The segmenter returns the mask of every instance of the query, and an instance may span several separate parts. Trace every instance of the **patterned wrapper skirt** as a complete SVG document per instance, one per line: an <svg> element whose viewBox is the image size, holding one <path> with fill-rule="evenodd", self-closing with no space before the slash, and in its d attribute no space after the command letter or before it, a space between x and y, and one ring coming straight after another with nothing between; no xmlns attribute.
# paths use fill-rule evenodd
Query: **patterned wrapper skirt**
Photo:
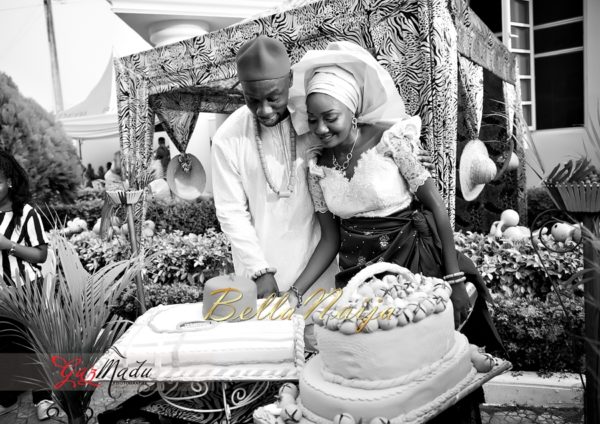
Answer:
<svg viewBox="0 0 600 424"><path fill-rule="evenodd" d="M414 203L410 208L398 212L386 217L370 218L360 217L340 220L340 230L341 244L339 256L340 273L336 275L336 288L343 288L354 275L367 266L380 261L395 263L408 269L412 272L434 277L442 277L446 275L443 264L442 247L433 215L429 210L420 208L418 204ZM504 356L505 352L488 310L486 300L491 302L491 298L483 280L472 261L462 253L457 252L460 271L464 272L467 279L477 287L478 295L473 311L461 330L472 343ZM485 401L483 390L479 388L469 395L428 422L428 424L481 424L479 405Z"/></svg>
<svg viewBox="0 0 600 424"><path fill-rule="evenodd" d="M395 213L389 216L370 218L358 217L340 220L340 231L341 245L339 255L339 263L341 272L336 275L336 288L343 288L354 275L367 266L381 261L395 263L408 269L412 272L440 278L446 275L443 264L442 247L433 215L430 211L420 207L416 202L409 208ZM471 343L486 347L488 351L504 351L499 336L493 324L485 301L491 302L491 298L483 280L472 261L461 253L457 251L459 268L464 272L467 280L474 284L478 292L478 297L468 321L461 330L469 339Z"/></svg>

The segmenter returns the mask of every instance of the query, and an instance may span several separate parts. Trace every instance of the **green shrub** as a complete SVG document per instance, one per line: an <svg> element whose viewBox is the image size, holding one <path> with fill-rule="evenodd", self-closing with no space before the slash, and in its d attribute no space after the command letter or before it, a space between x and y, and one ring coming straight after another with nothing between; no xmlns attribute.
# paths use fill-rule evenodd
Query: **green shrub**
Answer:
<svg viewBox="0 0 600 424"><path fill-rule="evenodd" d="M77 201L95 200L99 199L101 200L104 198L105 188L81 187L77 193Z"/></svg>
<svg viewBox="0 0 600 424"><path fill-rule="evenodd" d="M232 261L229 242L225 235L210 228L202 235L189 234L185 235L180 231L168 233L163 230L146 242L147 249L146 256L151 258L151 266L146 270L145 280L153 284L167 284L183 283L201 285L206 279L232 269ZM129 257L131 253L129 241L122 236L117 236L108 241L103 241L92 232L88 231L75 236L70 239L78 251L82 263L87 270L91 272L103 266L107 263Z"/></svg>
<svg viewBox="0 0 600 424"><path fill-rule="evenodd" d="M508 359L513 363L513 370L545 372L576 372L583 371L584 344L583 337L584 325L583 296L574 296L569 291L561 298L570 316L566 318L558 301L556 293L549 295L545 301L537 299L527 299L520 297L510 298L498 295L495 300L496 304L492 311L494 321L508 354Z"/></svg>
<svg viewBox="0 0 600 424"><path fill-rule="evenodd" d="M556 209L556 206L550 197L547 191L544 187L534 187L527 190L527 207L528 211L527 218L527 226L531 228L534 220L539 214L548 210ZM537 225L541 224L543 222L538 222Z"/></svg>
<svg viewBox="0 0 600 424"><path fill-rule="evenodd" d="M215 210L213 199L199 199L193 202L157 202L149 203L146 219L155 221L157 231L165 230L167 232L180 231L184 233L203 234L208 228L220 229ZM58 222L63 223L78 217L83 219L88 223L88 228L92 228L101 214L103 202L103 197L96 197L97 191L91 189L81 192L82 198L71 204L55 204L48 208L41 208L46 216L44 223L47 229L54 227L54 217L58 218Z"/></svg>
<svg viewBox="0 0 600 424"><path fill-rule="evenodd" d="M203 287L196 285L181 283L177 283L169 285L150 283L144 285L146 304L146 309L163 304L168 305L173 304L194 303L202 301ZM119 303L113 307L113 312L127 319L135 320L137 313L137 308L138 302L136 285L132 283L124 292L120 299Z"/></svg>
<svg viewBox="0 0 600 424"><path fill-rule="evenodd" d="M55 118L33 100L23 97L10 77L0 72L0 147L13 155L27 171L34 203L39 206L46 204L54 204L60 201L65 202L72 201L80 184L83 170L79 162L76 150L71 141Z"/></svg>
<svg viewBox="0 0 600 424"><path fill-rule="evenodd" d="M147 218L155 222L157 229L169 232L179 230L185 233L202 234L209 228L220 229L216 215L214 203L212 199L199 199L193 202L156 202L149 205L147 213Z"/></svg>
<svg viewBox="0 0 600 424"><path fill-rule="evenodd" d="M529 240L519 243L496 239L492 237L478 233L466 232L456 232L455 237L457 248L473 261L485 280L486 284L493 293L502 293L510 297L516 295L522 297L544 299L552 290L552 281L559 285L583 268L581 248L573 251L559 254L540 247L539 251L544 265L535 253ZM549 272L547 277L543 264Z"/></svg>
<svg viewBox="0 0 600 424"><path fill-rule="evenodd" d="M97 220L101 215L103 200L101 199L87 199L85 200L79 200L72 204L60 203L39 208L41 209L45 228L54 228L56 224L63 225L68 221L78 217L86 221L90 229L92 228Z"/></svg>

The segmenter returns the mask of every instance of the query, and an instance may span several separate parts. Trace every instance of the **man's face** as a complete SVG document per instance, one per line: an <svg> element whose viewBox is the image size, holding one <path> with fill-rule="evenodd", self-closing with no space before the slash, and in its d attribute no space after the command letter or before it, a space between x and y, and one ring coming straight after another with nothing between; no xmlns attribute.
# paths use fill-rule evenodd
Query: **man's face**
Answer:
<svg viewBox="0 0 600 424"><path fill-rule="evenodd" d="M244 81L241 83L244 94L246 105L262 124L269 127L275 126L282 120L288 116L288 97L291 80L290 76L286 76L281 78L275 79L256 81Z"/></svg>

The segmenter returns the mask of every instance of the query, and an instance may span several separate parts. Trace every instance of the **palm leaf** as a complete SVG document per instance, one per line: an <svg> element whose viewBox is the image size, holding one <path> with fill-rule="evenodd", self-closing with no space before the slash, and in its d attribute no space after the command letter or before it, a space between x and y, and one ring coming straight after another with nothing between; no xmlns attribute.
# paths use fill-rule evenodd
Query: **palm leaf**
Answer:
<svg viewBox="0 0 600 424"><path fill-rule="evenodd" d="M4 286L0 291L0 315L8 316L20 322L29 329L29 333L23 336L32 347L42 376L40 382L46 387L52 387L63 378L59 375L60 370L50 359L56 353L67 360L82 359L79 368L91 368L123 333L129 322L119 319L110 320L111 306L119 295L133 280L135 274L145 265L139 258L112 263L90 275L81 264L75 250L63 236L51 235L51 245L56 248L58 263L58 271L55 281L25 281L15 286ZM70 418L80 418L85 416L93 391L89 387L76 390L53 390L54 399Z"/></svg>
<svg viewBox="0 0 600 424"><path fill-rule="evenodd" d="M102 239L106 240L109 234L109 230L112 226L112 219L116 213L116 209L114 204L105 192L104 197L104 201L101 212L101 217L100 234Z"/></svg>

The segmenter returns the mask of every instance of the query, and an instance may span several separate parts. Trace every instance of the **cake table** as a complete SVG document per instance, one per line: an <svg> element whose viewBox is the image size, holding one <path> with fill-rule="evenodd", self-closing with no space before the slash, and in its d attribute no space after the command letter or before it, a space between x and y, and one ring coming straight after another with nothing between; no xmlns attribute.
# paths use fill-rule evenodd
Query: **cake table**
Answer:
<svg viewBox="0 0 600 424"><path fill-rule="evenodd" d="M239 322L217 322L204 320L202 316L202 303L190 304L158 306L149 310L137 320L95 365L93 381L102 384L138 384L138 394L145 396L159 395L166 404L185 412L204 417L203 422L214 422L215 417L220 416L226 422L237 422L244 410L263 397L267 398L272 384L287 381L297 381L304 362L304 318L296 314L287 319L280 317L275 313L269 317L269 308L261 314L262 318ZM283 312L288 308L282 307L278 311Z"/></svg>

